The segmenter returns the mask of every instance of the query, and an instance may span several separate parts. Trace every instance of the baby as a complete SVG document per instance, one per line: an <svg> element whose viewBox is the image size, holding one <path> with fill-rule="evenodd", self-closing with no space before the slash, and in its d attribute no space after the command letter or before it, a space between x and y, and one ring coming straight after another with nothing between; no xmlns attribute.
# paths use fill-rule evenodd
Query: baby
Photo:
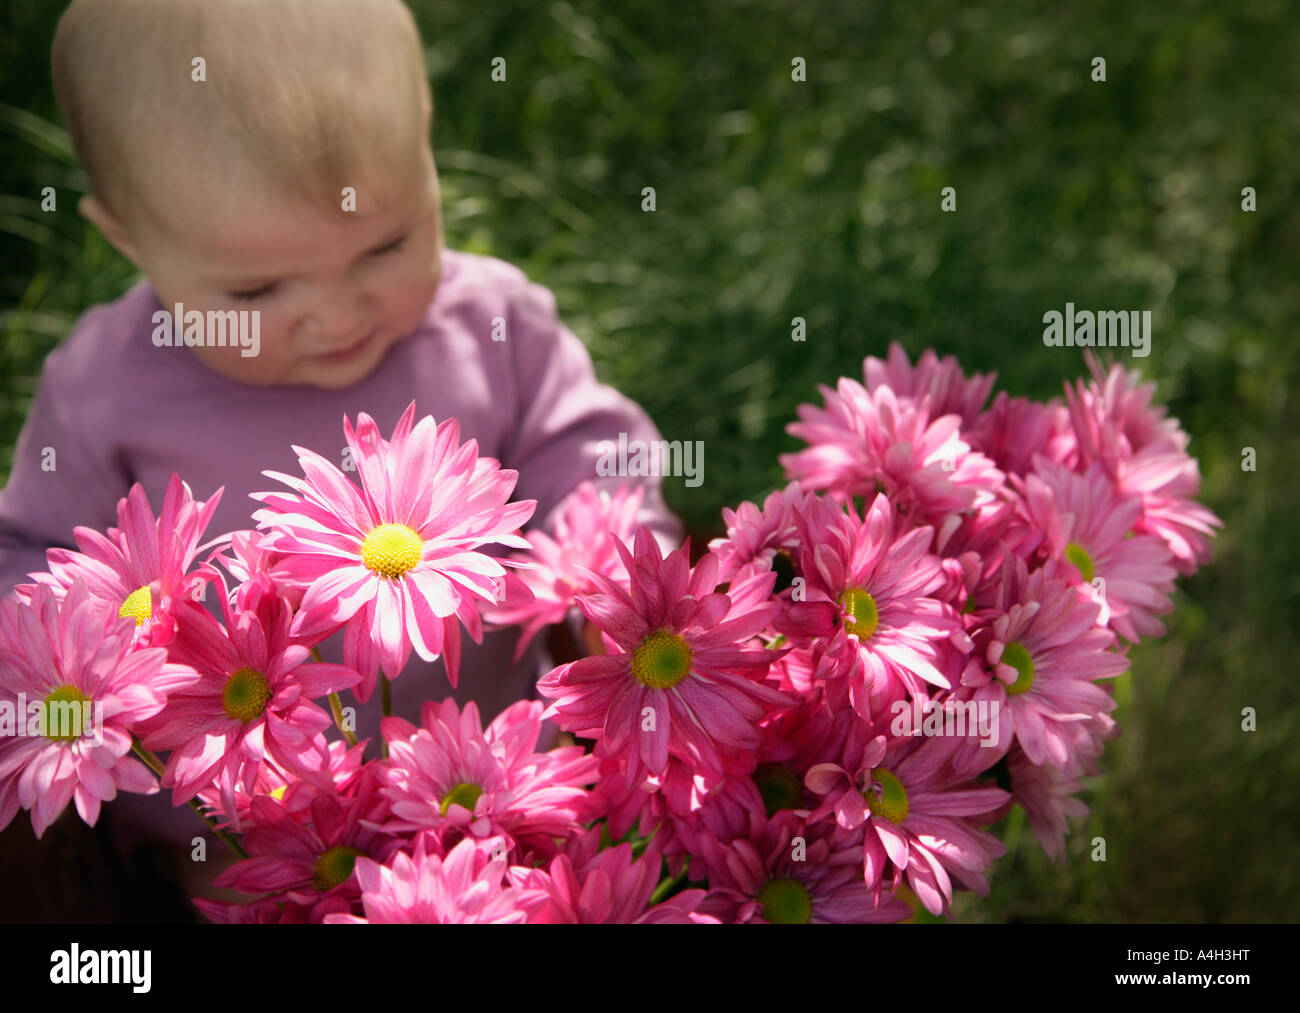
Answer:
<svg viewBox="0 0 1300 1013"><path fill-rule="evenodd" d="M342 416L368 412L386 436L412 399L420 415L460 419L462 437L519 474L514 499L537 499L533 525L548 529L562 501L585 479L604 485L595 468L603 441L660 438L639 406L596 380L586 348L557 318L553 294L501 260L444 249L438 178L430 143L432 102L415 22L399 0L74 0L60 22L52 53L56 96L91 186L79 209L145 277L117 301L90 309L47 361L0 500L0 594L45 568L45 548L71 545L74 526L113 527L117 502L138 480L157 511L170 474L177 472L203 500L221 485L226 490L206 537L252 526L250 493L280 488L262 470L301 474L290 444L311 448L343 466ZM416 658L393 686L393 711L416 722L424 699L476 700L485 723L513 701L530 696L546 657L538 644L513 666L514 630L467 643L455 694L439 662L428 666ZM117 826L188 841L200 825L193 814L157 798L123 795L112 806ZM256 329L186 341L184 320L166 314L256 310ZM678 536L677 522L665 508L655 478L647 483L640 517L668 544ZM374 735L378 726L378 693L358 712L358 732ZM326 660L341 661L341 635L323 645Z"/></svg>

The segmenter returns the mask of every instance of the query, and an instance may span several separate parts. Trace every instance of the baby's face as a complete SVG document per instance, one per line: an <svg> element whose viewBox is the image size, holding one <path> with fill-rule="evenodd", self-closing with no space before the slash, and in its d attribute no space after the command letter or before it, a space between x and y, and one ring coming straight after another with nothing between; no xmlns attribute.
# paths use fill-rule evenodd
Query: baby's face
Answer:
<svg viewBox="0 0 1300 1013"><path fill-rule="evenodd" d="M430 152L419 178L392 181L388 201L382 205L359 187L354 210L328 215L297 200L281 197L271 187L240 183L234 214L217 213L204 197L220 182L198 171L170 189L162 222L132 231L139 265L149 277L164 308L171 312L177 302L189 310L258 310L260 315L260 346L255 356L242 355L240 347L196 347L192 350L206 366L224 377L251 385L305 385L337 390L369 376L391 346L409 335L419 325L437 288L443 246L438 178ZM157 354L179 354L164 347Z"/></svg>

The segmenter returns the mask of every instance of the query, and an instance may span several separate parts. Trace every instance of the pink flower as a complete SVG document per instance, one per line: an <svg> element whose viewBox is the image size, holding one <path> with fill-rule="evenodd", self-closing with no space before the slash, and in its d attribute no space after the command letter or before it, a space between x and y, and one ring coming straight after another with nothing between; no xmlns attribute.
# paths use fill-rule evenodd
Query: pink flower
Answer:
<svg viewBox="0 0 1300 1013"><path fill-rule="evenodd" d="M387 865L365 858L357 859L356 870L365 918L336 913L325 916L326 923L423 924L487 924L522 923L547 904L548 896L541 888L508 886L507 846L499 839L464 838L444 856L438 851L437 838L423 833L417 838L413 856L397 852Z"/></svg>
<svg viewBox="0 0 1300 1013"><path fill-rule="evenodd" d="M428 701L423 708L420 729L399 717L384 718L381 727L390 749L390 763L378 773L385 783L384 793L392 802L392 818L385 829L394 832L428 829L481 838L501 836L514 846L548 855L554 853L554 838L569 836L600 815L598 799L583 787L596 781L599 761L578 746L561 747L544 754L533 752L541 730L542 702L520 701L507 708L483 731L477 705L469 701L461 712L452 698L437 704Z"/></svg>
<svg viewBox="0 0 1300 1013"><path fill-rule="evenodd" d="M961 417L963 428L975 423L996 379L996 374L975 374L967 380L954 356L949 355L940 360L932 349L925 349L913 368L901 344L895 341L889 345L887 362L868 355L864 362L864 378L867 391L872 392L881 387L888 387L901 397L907 397L919 402L924 398L929 398L930 412L936 417L953 414Z"/></svg>
<svg viewBox="0 0 1300 1013"><path fill-rule="evenodd" d="M331 787L325 741L320 734L332 723L329 714L310 701L358 684L361 676L345 666L309 663L310 649L290 636L292 612L286 600L269 591L249 601L250 608L231 609L223 582L218 577L225 627L196 605L180 620L170 657L199 671L200 680L170 698L166 709L141 730L144 743L150 749L170 750L162 784L173 788L173 805L179 805L216 780L227 812L237 811L233 791L239 781L250 791L264 762L325 787Z"/></svg>
<svg viewBox="0 0 1300 1013"><path fill-rule="evenodd" d="M775 653L746 643L767 626L781 605L768 601L775 575L763 574L725 594L717 592L718 559L708 553L692 571L686 545L663 558L649 528L638 529L634 554L618 544L630 577L630 593L604 577L595 580L605 593L579 598L583 613L607 635L615 653L588 657L553 670L539 681L539 692L555 701L544 713L577 735L599 739L598 756L627 756L627 785L663 771L672 755L691 765L720 774L758 742L757 723L770 709L786 706L792 700L761 682Z"/></svg>
<svg viewBox="0 0 1300 1013"><path fill-rule="evenodd" d="M652 907L649 902L660 881L661 856L652 843L640 858L636 858L631 844L624 843L600 850L602 829L598 826L570 838L563 852L553 858L546 870L511 870L516 883L546 890L550 902L530 920L542 924L671 924L716 923L717 919L696 912L709 891L689 888Z"/></svg>
<svg viewBox="0 0 1300 1013"><path fill-rule="evenodd" d="M1170 594L1176 574L1169 551L1159 537L1132 533L1141 511L1139 496L1119 494L1097 461L1081 475L1039 456L1035 463L1035 471L1023 480L1025 513L1031 524L1044 534L1040 557L1052 560L1083 597L1100 599L1099 621L1134 643L1142 635L1161 635L1166 631L1155 615L1173 610Z"/></svg>
<svg viewBox="0 0 1300 1013"><path fill-rule="evenodd" d="M984 871L993 859L1005 853L1005 845L969 820L995 811L1011 796L999 788L970 786L954 778L947 763L960 740L940 738L896 740L887 747L885 737L861 731L849 737L842 762L814 765L805 779L808 788L825 799L808 820L812 824L833 813L835 825L850 831L866 826L860 856L866 882L877 896L889 868L893 869L893 889L904 879L928 911L937 916L952 900L952 878L986 896L989 890Z"/></svg>
<svg viewBox="0 0 1300 1013"><path fill-rule="evenodd" d="M32 574L37 583L52 587L60 598L76 579L85 580L90 597L96 600L107 615L135 619L138 642L150 646L166 646L175 632L175 613L191 601L200 599L205 579L188 573L200 548L198 543L221 499L223 489L218 489L207 502L194 501L189 486L173 473L167 487L161 513L155 520L142 487L138 482L117 505L118 526L102 534L85 526L73 529L80 552L59 548L46 551L50 574ZM29 593L31 585L20 585L19 594Z"/></svg>
<svg viewBox="0 0 1300 1013"><path fill-rule="evenodd" d="M381 667L389 679L398 676L413 649L426 662L444 654L450 682L457 685L461 622L477 643L483 636L477 601L496 603L505 591L507 570L479 547L493 543L528 549L529 543L515 532L534 512L536 501L507 504L518 473L500 468L497 460L479 457L476 440L459 445L459 423L453 419L438 425L427 415L416 425L414 401L396 424L391 441L383 440L372 417L359 413L356 432L345 416L345 436L363 485L360 491L331 463L312 451L294 446L306 480L268 471L263 473L289 486L296 494L270 492L253 495L267 506L252 515L267 532L265 547L285 554L272 573L306 591L293 630L296 637L324 634L345 623L344 661L364 676L356 694L363 703L372 694Z"/></svg>
<svg viewBox="0 0 1300 1013"><path fill-rule="evenodd" d="M309 920L319 924L327 914L348 910L361 893L354 867L361 856L384 861L398 848L400 841L370 828L386 816L388 804L376 794L374 778L363 777L353 798L320 794L310 803L311 823L303 824L279 802L267 796L255 796L250 807L253 825L242 838L250 857L234 864L214 879L214 887L236 889L248 894L271 893L274 899L307 908Z"/></svg>
<svg viewBox="0 0 1300 1013"><path fill-rule="evenodd" d="M1079 440L1080 471L1095 462L1100 463L1120 494L1137 494L1141 499L1141 515L1134 530L1160 537L1172 553L1178 572L1189 574L1210 558L1209 538L1223 522L1209 510L1194 501L1201 483L1197 461L1185 452L1190 439L1175 420L1166 417L1166 407L1151 405L1155 384L1142 384L1137 370L1125 372L1117 363L1105 374L1098 358L1089 351L1086 355L1093 380L1065 386L1071 420Z"/></svg>
<svg viewBox="0 0 1300 1013"><path fill-rule="evenodd" d="M863 879L861 834L840 837L831 823L806 824L793 813L783 811L765 822L760 834L753 838L737 838L726 845L702 836L701 843L713 890L700 909L730 923L787 924L855 924L899 922L912 914L906 904L891 896L882 905Z"/></svg>
<svg viewBox="0 0 1300 1013"><path fill-rule="evenodd" d="M1068 725L1114 709L1115 701L1095 680L1119 675L1129 667L1127 659L1110 649L1116 642L1113 632L1096 624L1099 607L1044 569L1029 574L1023 560L1016 558L1004 570L996 617L989 626L972 634L977 649L962 678L963 685L980 687L973 698L999 708L1002 743L1012 732L1032 763L1051 762L1062 769L1068 765L1073 734Z"/></svg>
<svg viewBox="0 0 1300 1013"><path fill-rule="evenodd" d="M751 502L744 502L734 511L724 507L722 512L727 532L727 537L713 540L708 547L719 559L719 579L724 582L740 582L760 573L774 571L778 574L774 592L779 594L789 588L797 575L795 564L799 542L798 513L814 495L803 491L796 481L772 493L765 499L761 509Z"/></svg>
<svg viewBox="0 0 1300 1013"><path fill-rule="evenodd" d="M1077 452L1077 440L1070 424L1070 415L1058 400L1044 404L1024 398L1012 398L1005 392L999 392L989 410L983 414L969 431L970 441L974 448L989 456L1003 472L1022 475L1031 470L1034 456L1039 453L1061 464L1071 463Z"/></svg>
<svg viewBox="0 0 1300 1013"><path fill-rule="evenodd" d="M1088 805L1075 796L1084 788L1077 776L1050 764L1034 764L1021 748L1013 748L1006 761L1014 800L1023 806L1031 828L1045 853L1054 861L1060 860L1065 854L1065 840L1069 819L1081 819L1089 813Z"/></svg>
<svg viewBox="0 0 1300 1013"><path fill-rule="evenodd" d="M896 509L922 523L935 523L952 512L982 508L995 502L1005 479L1000 471L960 435L961 418L955 415L931 416L926 397L918 403L898 395L886 385L869 392L853 380L841 378L836 391L820 386L826 408L805 404L797 408L801 421L787 426L787 431L809 443L808 449L780 457L788 478L800 480L807 490L827 490L839 496L870 496L880 489L887 493Z"/></svg>
<svg viewBox="0 0 1300 1013"><path fill-rule="evenodd" d="M72 800L85 823L95 825L102 802L114 799L119 789L144 794L158 792L157 781L146 766L131 756L133 726L164 708L168 695L196 679L196 672L168 662L163 648L132 648L133 622L125 617L105 620L100 602L93 599L85 581L74 581L61 603L50 586L36 586L28 603L13 597L0 602L0 831L11 822L19 807L30 811L34 831L38 839Z"/></svg>
<svg viewBox="0 0 1300 1013"><path fill-rule="evenodd" d="M219 829L230 828L238 832L243 832L245 823L251 819L251 802L257 795L267 795L281 803L288 812L303 822L309 821L311 802L323 791L319 786L297 778L293 774L283 775L270 764L262 764L251 788L245 789L241 781L233 783L233 808L228 810L220 789L215 785L200 791L197 796L206 811L215 817ZM334 785L324 793L351 797L363 770L364 752L370 740L365 738L352 747L340 739L328 744L328 769Z"/></svg>
<svg viewBox="0 0 1300 1013"><path fill-rule="evenodd" d="M578 594L595 593L598 589L588 575L592 571L626 587L626 569L614 546L615 539L627 545L632 538L645 488L641 486L621 486L612 495L584 481L566 500L557 513L554 538L539 530L526 534L531 550L513 557L521 563L519 577L533 594L533 601L484 608L484 619L499 625L523 625L514 658L518 661L534 636L546 626L564 621Z"/></svg>
<svg viewBox="0 0 1300 1013"><path fill-rule="evenodd" d="M953 637L963 638L960 620L952 608L930 596L945 582L938 558L928 552L933 530L925 526L898 535L893 507L886 497L878 494L861 520L850 502L844 509L825 499L811 502L801 516L802 543L799 570L806 580L805 601L792 603L776 627L799 642L821 637L820 660L832 709L839 709L846 699L863 718L869 718L872 710L909 694L924 692L925 682L946 688L952 684L945 672L944 643Z"/></svg>

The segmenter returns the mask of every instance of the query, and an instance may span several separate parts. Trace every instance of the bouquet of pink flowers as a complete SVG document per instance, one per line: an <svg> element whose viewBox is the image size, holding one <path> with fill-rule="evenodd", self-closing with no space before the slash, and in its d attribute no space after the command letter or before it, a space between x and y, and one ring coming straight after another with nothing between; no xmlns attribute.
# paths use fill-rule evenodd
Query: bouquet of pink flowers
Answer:
<svg viewBox="0 0 1300 1013"><path fill-rule="evenodd" d="M994 381L926 351L914 366L896 344L885 361L867 357L862 383L844 377L788 429L808 446L782 458L789 485L723 514L727 532L692 564L689 543L667 552L636 521L640 490L581 488L566 502L552 533L520 534L536 504L509 501L517 476L460 439L458 423L405 413L387 441L367 415L343 423L360 487L320 455L296 446L302 477L266 472L287 490L257 494L256 528L200 544L221 492L201 503L175 475L156 518L139 485L119 504L117 528L75 531L79 551L49 550L47 569L0 606L0 830L26 808L38 838L71 802L90 825L119 789L187 800L241 857L214 882L249 894L247 904L198 902L212 920L292 922L890 922L948 911L956 888L988 893L988 868L1006 849L988 828L1019 803L1044 851L1060 858L1070 819L1088 811L1078 795L1116 725L1107 681L1128 669L1127 649L1142 636L1161 635L1175 579L1206 561L1218 518L1194 501L1200 478L1184 433L1133 374L1089 360L1092 378L1066 386L1064 403L989 395ZM418 724L386 715L370 759L343 716L342 692L364 702L402 672L412 652L458 676L462 629L479 642L486 626L521 625L520 644L570 617L585 620L587 655L552 669L538 685L549 702L519 701L484 727L475 704L427 701ZM536 751L547 718L574 738L550 751ZM317 645L342 630L342 665L323 662ZM201 604L211 587L221 616Z"/></svg>

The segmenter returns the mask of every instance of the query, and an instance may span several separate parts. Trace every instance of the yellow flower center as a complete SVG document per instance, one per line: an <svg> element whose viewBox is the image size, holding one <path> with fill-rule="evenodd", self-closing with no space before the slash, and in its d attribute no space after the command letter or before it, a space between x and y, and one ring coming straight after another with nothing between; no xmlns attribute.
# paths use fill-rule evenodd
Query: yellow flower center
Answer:
<svg viewBox="0 0 1300 1013"><path fill-rule="evenodd" d="M223 689L222 698L223 706L228 716L233 719L246 722L261 716L272 694L269 682L263 674L251 668L245 667L236 671L229 676Z"/></svg>
<svg viewBox="0 0 1300 1013"><path fill-rule="evenodd" d="M840 604L845 612L844 628L850 633L856 635L862 640L868 639L876 630L879 619L878 608L871 594L861 588L849 588L840 596Z"/></svg>
<svg viewBox="0 0 1300 1013"><path fill-rule="evenodd" d="M373 572L393 579L401 577L416 566L422 559L423 542L418 533L406 525L396 524L382 524L373 529L366 537L361 548L362 563Z"/></svg>
<svg viewBox="0 0 1300 1013"><path fill-rule="evenodd" d="M896 776L890 771L878 768L871 772L869 780L879 786L880 794L873 791L871 782L863 793L869 809L873 816L878 816L896 824L900 823L907 817L909 809L907 791Z"/></svg>
<svg viewBox="0 0 1300 1013"><path fill-rule="evenodd" d="M1017 641L1006 643L1001 658L1002 663L1009 665L1017 671L1018 675L1016 682L1007 688L1008 695L1018 695L1027 691L1032 687L1034 679L1034 666L1031 656L1025 647Z"/></svg>
<svg viewBox="0 0 1300 1013"><path fill-rule="evenodd" d="M73 686L65 685L58 688L45 698L43 705L45 737L51 741L66 742L81 738L83 731L82 719L84 713L82 705L90 699Z"/></svg>
<svg viewBox="0 0 1300 1013"><path fill-rule="evenodd" d="M131 617L135 619L137 625L141 625L147 620L151 618L152 607L150 587L145 585L130 593L124 600L119 611L119 618Z"/></svg>
<svg viewBox="0 0 1300 1013"><path fill-rule="evenodd" d="M356 859L360 853L358 849L348 846L339 845L329 848L320 855L314 864L312 879L313 886L320 892L324 893L342 884L352 875Z"/></svg>
<svg viewBox="0 0 1300 1013"><path fill-rule="evenodd" d="M683 638L667 630L659 630L649 634L633 652L631 666L632 675L645 686L655 689L667 689L677 684L689 674L693 651Z"/></svg>
<svg viewBox="0 0 1300 1013"><path fill-rule="evenodd" d="M806 888L797 879L786 877L771 880L759 891L757 899L762 906L761 915L767 922L777 924L809 924L811 915L811 899Z"/></svg>
<svg viewBox="0 0 1300 1013"><path fill-rule="evenodd" d="M1095 571L1093 561L1089 553L1080 545L1076 542L1071 541L1066 547L1064 553L1068 561L1078 569L1085 582L1090 584L1094 578Z"/></svg>
<svg viewBox="0 0 1300 1013"><path fill-rule="evenodd" d="M453 804L460 805L472 813L478 798L483 794L483 790L478 784L462 782L457 784L445 795L440 804L441 814L445 817L449 808Z"/></svg>

